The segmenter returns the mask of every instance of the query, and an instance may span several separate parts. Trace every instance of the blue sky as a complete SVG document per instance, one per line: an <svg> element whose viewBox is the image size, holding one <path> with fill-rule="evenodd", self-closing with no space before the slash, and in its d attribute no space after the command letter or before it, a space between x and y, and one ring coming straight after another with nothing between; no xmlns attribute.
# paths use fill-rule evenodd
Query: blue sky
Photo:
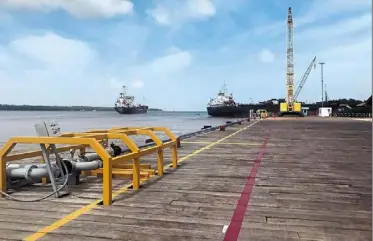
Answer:
<svg viewBox="0 0 373 241"><path fill-rule="evenodd" d="M371 59L372 50L371 1L367 0L195 0L139 0L135 1L119 0L6 0L0 2L0 85L0 103L22 104L112 106L122 85L127 85L131 94L136 96L138 102L145 103L152 107L168 110L205 110L208 99L215 96L225 81L229 90L240 103L285 97L286 45L286 27L287 7L292 6L294 19L295 82L301 78L315 55L319 61L326 62L324 76L329 98L349 97L365 99L372 93ZM300 100L315 101L321 99L320 66L311 73L299 97Z"/></svg>

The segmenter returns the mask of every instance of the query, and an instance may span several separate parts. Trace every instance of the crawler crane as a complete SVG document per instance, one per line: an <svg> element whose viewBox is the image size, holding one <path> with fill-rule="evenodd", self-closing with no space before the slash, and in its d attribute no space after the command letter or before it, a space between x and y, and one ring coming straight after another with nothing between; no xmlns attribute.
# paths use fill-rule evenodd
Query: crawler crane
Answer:
<svg viewBox="0 0 373 241"><path fill-rule="evenodd" d="M293 23L291 7L290 6L288 10L287 27L287 62L286 83L287 93L286 98L284 103L280 103L280 111L279 116L290 115L294 115L303 116L301 108L301 103L295 101L294 96L294 64L293 41Z"/></svg>

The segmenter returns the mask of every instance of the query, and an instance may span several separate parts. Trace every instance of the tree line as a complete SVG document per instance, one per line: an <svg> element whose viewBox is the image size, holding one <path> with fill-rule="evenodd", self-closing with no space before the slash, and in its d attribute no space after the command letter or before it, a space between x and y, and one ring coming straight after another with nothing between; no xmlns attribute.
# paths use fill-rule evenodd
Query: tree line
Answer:
<svg viewBox="0 0 373 241"><path fill-rule="evenodd" d="M5 111L95 111L114 111L114 107L103 107L83 106L53 106L33 105L18 105L0 104L0 110ZM151 108L148 109L151 111L161 111L161 109Z"/></svg>

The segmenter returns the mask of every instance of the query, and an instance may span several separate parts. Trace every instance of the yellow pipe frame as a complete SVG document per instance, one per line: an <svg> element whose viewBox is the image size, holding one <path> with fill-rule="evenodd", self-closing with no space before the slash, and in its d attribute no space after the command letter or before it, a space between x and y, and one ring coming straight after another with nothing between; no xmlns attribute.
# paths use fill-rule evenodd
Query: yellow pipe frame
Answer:
<svg viewBox="0 0 373 241"><path fill-rule="evenodd" d="M112 201L112 169L113 165L122 164L126 162L132 161L133 173L133 190L140 189L140 157L157 152L157 175L163 175L163 150L166 148L172 148L172 167L177 168L177 137L168 129L164 127L116 127L111 129L90 130L86 132L63 133L58 137L11 137L0 150L0 190L6 192L7 188L6 184L6 162L35 157L42 157L42 151L35 151L8 155L17 144L46 144L47 148L51 144L66 144L69 146L58 147L56 152L65 152L71 149L75 150L79 149L83 154L88 146L99 155L103 162L103 189L102 200L104 205L111 205ZM111 157L104 147L107 145L109 139L119 139L126 145L131 152L115 157ZM133 140L129 136L131 135L145 135L151 138L156 146L140 149ZM155 133L160 131L165 133L171 141L163 142L157 137Z"/></svg>

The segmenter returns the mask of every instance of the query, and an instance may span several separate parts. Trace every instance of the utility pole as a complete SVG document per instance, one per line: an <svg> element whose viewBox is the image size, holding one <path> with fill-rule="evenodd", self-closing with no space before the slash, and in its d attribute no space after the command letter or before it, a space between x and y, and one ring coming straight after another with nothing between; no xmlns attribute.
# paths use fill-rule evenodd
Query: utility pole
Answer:
<svg viewBox="0 0 373 241"><path fill-rule="evenodd" d="M325 63L323 62L318 63L321 65L321 83L322 91L321 89L322 95L322 107L323 109L324 97L324 88L323 73L323 66Z"/></svg>

